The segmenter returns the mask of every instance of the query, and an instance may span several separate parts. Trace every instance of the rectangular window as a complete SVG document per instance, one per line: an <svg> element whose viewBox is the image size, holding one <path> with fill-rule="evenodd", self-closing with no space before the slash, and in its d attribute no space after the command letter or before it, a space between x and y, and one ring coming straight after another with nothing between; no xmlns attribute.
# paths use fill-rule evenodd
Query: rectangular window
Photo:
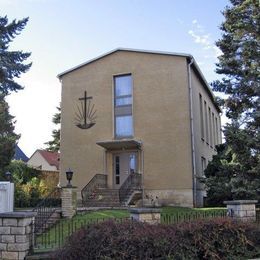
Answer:
<svg viewBox="0 0 260 260"><path fill-rule="evenodd" d="M205 100L204 102L204 107L205 121L206 136L206 141L208 145L209 142L209 136L208 123L207 108L207 104Z"/></svg>
<svg viewBox="0 0 260 260"><path fill-rule="evenodd" d="M115 124L115 137L117 138L132 137L133 135L133 128L132 105L132 76L130 75L123 75L121 76L115 76L114 79L114 114L115 118L114 122Z"/></svg>
<svg viewBox="0 0 260 260"><path fill-rule="evenodd" d="M201 170L202 168L201 176L204 176L204 172L206 168L206 159L203 157L201 157Z"/></svg>
<svg viewBox="0 0 260 260"><path fill-rule="evenodd" d="M212 144L214 148L216 144L216 138L215 123L215 119L214 121L215 117L213 111L212 113L212 125L213 139L213 143Z"/></svg>
<svg viewBox="0 0 260 260"><path fill-rule="evenodd" d="M120 184L120 158L121 157L117 156L115 158L115 169L116 167L115 171L116 169L115 173L116 171L116 177L115 175L116 179L116 184Z"/></svg>
<svg viewBox="0 0 260 260"><path fill-rule="evenodd" d="M211 115L211 111L210 107L208 107L208 111L209 121L208 119L209 123L208 121L209 125L209 141L211 148L212 146L212 124Z"/></svg>
<svg viewBox="0 0 260 260"><path fill-rule="evenodd" d="M116 127L116 136L121 137L128 136L132 136L133 130L133 128L132 115L129 115L125 116L116 116L116 123L115 121Z"/></svg>
<svg viewBox="0 0 260 260"><path fill-rule="evenodd" d="M203 111L203 107L202 98L201 94L199 94L199 98L200 114L200 121L201 133L201 137L203 141L204 139L204 124Z"/></svg>

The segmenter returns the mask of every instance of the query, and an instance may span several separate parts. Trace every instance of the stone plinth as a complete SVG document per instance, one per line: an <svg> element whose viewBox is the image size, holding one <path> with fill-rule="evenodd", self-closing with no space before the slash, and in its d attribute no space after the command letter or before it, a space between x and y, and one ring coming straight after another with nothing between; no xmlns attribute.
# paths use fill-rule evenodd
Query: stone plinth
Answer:
<svg viewBox="0 0 260 260"><path fill-rule="evenodd" d="M224 201L224 205L225 203L227 206L227 211L229 216L235 219L245 221L255 221L256 219L256 210L255 205L257 202L257 200L234 200L232 201Z"/></svg>
<svg viewBox="0 0 260 260"><path fill-rule="evenodd" d="M75 187L62 187L62 193L61 197L62 201L62 216L66 218L71 218L76 214L77 204L77 188Z"/></svg>
<svg viewBox="0 0 260 260"><path fill-rule="evenodd" d="M161 213L161 209L157 208L131 208L130 210L129 208L130 216L130 217L134 220L151 224L159 224L160 222Z"/></svg>
<svg viewBox="0 0 260 260"><path fill-rule="evenodd" d="M6 182L0 182L0 213L9 212L13 212L14 202L14 183Z"/></svg>
<svg viewBox="0 0 260 260"><path fill-rule="evenodd" d="M12 212L10 213L0 213L0 259L24 259L27 254L28 254L33 242L33 226L34 218L36 214L35 212Z"/></svg>

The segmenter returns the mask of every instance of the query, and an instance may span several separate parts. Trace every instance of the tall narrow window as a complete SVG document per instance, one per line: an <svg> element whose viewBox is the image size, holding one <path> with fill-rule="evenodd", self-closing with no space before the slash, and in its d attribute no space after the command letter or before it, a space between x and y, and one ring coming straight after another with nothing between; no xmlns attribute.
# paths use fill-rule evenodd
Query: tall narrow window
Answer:
<svg viewBox="0 0 260 260"><path fill-rule="evenodd" d="M211 111L210 107L208 107L208 111L209 121L208 119L209 123L208 121L209 125L209 141L211 148L212 146L212 126L211 115Z"/></svg>
<svg viewBox="0 0 260 260"><path fill-rule="evenodd" d="M200 114L200 119L201 135L201 139L204 140L204 124L203 111L203 107L202 98L201 94L199 94L199 98Z"/></svg>
<svg viewBox="0 0 260 260"><path fill-rule="evenodd" d="M205 122L206 136L206 141L208 145L209 142L209 136L208 123L207 108L207 104L205 100L204 103L204 108L205 118Z"/></svg>
<svg viewBox="0 0 260 260"><path fill-rule="evenodd" d="M219 143L219 136L218 125L217 116L215 119L215 124L216 138L216 145L220 144Z"/></svg>
<svg viewBox="0 0 260 260"><path fill-rule="evenodd" d="M120 184L120 158L121 157L117 156L115 158L115 174L116 172L115 178L116 178L115 180L116 184Z"/></svg>
<svg viewBox="0 0 260 260"><path fill-rule="evenodd" d="M214 148L216 144L216 138L215 123L215 117L213 111L212 114L212 127L213 137L212 140L213 138L212 144Z"/></svg>
<svg viewBox="0 0 260 260"><path fill-rule="evenodd" d="M132 105L132 76L130 75L123 75L121 76L115 76L114 79L114 114L115 118L114 122L115 124L115 137L117 138L132 137L133 135L133 128Z"/></svg>
<svg viewBox="0 0 260 260"><path fill-rule="evenodd" d="M202 173L201 171L201 176L204 176L204 172L206 168L206 159L203 157L201 157L201 167Z"/></svg>

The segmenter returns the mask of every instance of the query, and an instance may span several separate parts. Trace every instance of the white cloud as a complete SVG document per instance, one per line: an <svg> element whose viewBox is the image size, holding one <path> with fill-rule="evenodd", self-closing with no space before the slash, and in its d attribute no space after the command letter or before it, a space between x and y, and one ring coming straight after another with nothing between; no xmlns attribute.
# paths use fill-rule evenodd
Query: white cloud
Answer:
<svg viewBox="0 0 260 260"><path fill-rule="evenodd" d="M216 60L218 56L220 56L222 53L220 49L216 46L214 41L211 39L211 35L205 31L204 27L202 25L201 26L195 18L193 21L192 19L192 29L189 30L188 33L193 39L195 43L200 44L207 53L204 56L204 58L212 58Z"/></svg>

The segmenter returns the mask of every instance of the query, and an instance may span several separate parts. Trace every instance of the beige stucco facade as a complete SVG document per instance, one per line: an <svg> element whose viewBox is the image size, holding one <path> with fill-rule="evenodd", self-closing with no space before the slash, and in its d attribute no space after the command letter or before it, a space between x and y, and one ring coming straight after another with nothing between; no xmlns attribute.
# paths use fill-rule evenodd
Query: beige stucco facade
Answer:
<svg viewBox="0 0 260 260"><path fill-rule="evenodd" d="M213 143L209 145L201 139L199 95L204 98L219 122L218 129L218 141L215 136L215 144L220 143L220 120L218 111L201 76L200 72L192 65L189 73L188 64L191 60L189 55L168 54L126 50L117 50L83 65L59 75L62 85L62 97L61 138L60 181L62 185L66 184L65 171L69 168L74 170L73 185L77 186L79 191L88 183L96 173L108 174L108 184L111 189L114 185L114 170L113 155L131 151L137 153L138 157L137 169L143 177L144 196L149 198L156 197L161 203L194 207L194 199L201 206L203 193L194 184L197 175L201 174L201 156L209 161L214 152ZM114 129L114 75L131 74L133 85L132 99L133 131L132 139L141 144L137 147L122 147L117 150L104 149L96 143L115 140ZM92 101L97 111L96 125L88 129L81 129L75 126L75 116L79 99L85 91L93 97ZM194 153L191 151L194 146Z"/></svg>

